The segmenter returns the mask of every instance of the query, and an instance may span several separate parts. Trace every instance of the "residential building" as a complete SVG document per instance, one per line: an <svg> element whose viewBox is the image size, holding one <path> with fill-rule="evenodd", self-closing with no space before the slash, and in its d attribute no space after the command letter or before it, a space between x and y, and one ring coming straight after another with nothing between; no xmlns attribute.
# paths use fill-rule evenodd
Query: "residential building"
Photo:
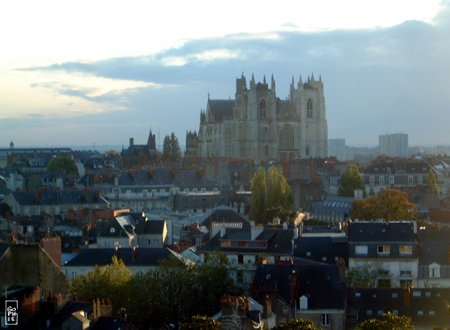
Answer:
<svg viewBox="0 0 450 330"><path fill-rule="evenodd" d="M205 262L211 254L222 253L226 256L230 270L230 275L236 284L240 285L247 289L252 282L258 264L271 264L275 265L292 264L293 258L293 241L295 237L295 231L292 229L282 229L271 227L232 228L224 226L213 226L211 232L212 238L204 245L197 250L201 257L201 261Z"/></svg>
<svg viewBox="0 0 450 330"><path fill-rule="evenodd" d="M450 288L450 228L446 227L438 227L428 226L427 228L423 228L419 231L420 247L419 269L418 278L418 283L417 287L422 288Z"/></svg>
<svg viewBox="0 0 450 330"><path fill-rule="evenodd" d="M64 274L68 280L72 280L78 276L85 275L91 271L93 271L96 266L103 266L111 264L113 256L115 256L124 262L124 263L131 271L133 275L140 273L145 273L154 272L156 277L160 262L176 254L168 248L138 248L111 248L105 249L101 248L95 249L82 249L78 255L64 264L62 268Z"/></svg>
<svg viewBox="0 0 450 330"><path fill-rule="evenodd" d="M400 133L396 133L394 134L387 134L379 136L379 150L380 154L390 157L408 157L409 155L408 138L408 134Z"/></svg>
<svg viewBox="0 0 450 330"><path fill-rule="evenodd" d="M415 329L446 329L450 323L450 314L448 311L448 301L450 301L450 289L424 288L420 289L408 287L403 289L392 288L349 289L347 292L347 327L351 329L359 323L368 319L379 318L388 313L400 316L406 316L411 318Z"/></svg>
<svg viewBox="0 0 450 330"><path fill-rule="evenodd" d="M136 227L137 243L139 247L144 248L162 248L166 245L167 241L167 236L168 232L167 223L165 220L146 220L146 221L139 223Z"/></svg>
<svg viewBox="0 0 450 330"><path fill-rule="evenodd" d="M417 235L417 225L415 221L356 221L350 223L348 227L349 269L366 265L370 265L375 266L378 273L376 281L377 287L406 287L410 285L417 286L419 257L419 247Z"/></svg>
<svg viewBox="0 0 450 330"><path fill-rule="evenodd" d="M272 310L277 316L277 322L283 321L294 318L299 318L311 320L318 326L326 329L341 330L345 329L346 301L346 286L341 282L336 265L325 264L296 258L292 265L259 265L256 271L255 277L251 287L252 296L261 303L268 297L272 303Z"/></svg>
<svg viewBox="0 0 450 330"><path fill-rule="evenodd" d="M336 157L339 161L343 161L347 160L346 143L345 139L339 138L335 138L337 139L329 139L328 142L328 156L331 157Z"/></svg>

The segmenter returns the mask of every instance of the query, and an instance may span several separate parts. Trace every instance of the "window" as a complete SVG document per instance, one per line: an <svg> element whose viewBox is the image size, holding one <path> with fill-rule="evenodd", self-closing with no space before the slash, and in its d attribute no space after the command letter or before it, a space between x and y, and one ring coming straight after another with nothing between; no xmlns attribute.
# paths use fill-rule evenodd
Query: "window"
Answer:
<svg viewBox="0 0 450 330"><path fill-rule="evenodd" d="M238 257L238 263L241 264L243 263L243 255L239 254Z"/></svg>
<svg viewBox="0 0 450 330"><path fill-rule="evenodd" d="M394 183L394 176L389 176L389 184L393 185Z"/></svg>
<svg viewBox="0 0 450 330"><path fill-rule="evenodd" d="M412 271L408 270L401 270L400 272L400 276L403 277L412 277Z"/></svg>
<svg viewBox="0 0 450 330"><path fill-rule="evenodd" d="M324 313L323 315L322 313L321 320L321 325L324 326L330 326L330 314Z"/></svg>
<svg viewBox="0 0 450 330"><path fill-rule="evenodd" d="M396 292L392 293L392 298L398 298L398 294L399 293Z"/></svg>
<svg viewBox="0 0 450 330"><path fill-rule="evenodd" d="M371 310L367 310L366 315L371 316L373 315L373 311Z"/></svg>
<svg viewBox="0 0 450 330"><path fill-rule="evenodd" d="M380 184L384 184L385 181L384 178L385 180L384 176L379 176L379 182Z"/></svg>
<svg viewBox="0 0 450 330"><path fill-rule="evenodd" d="M369 176L369 182L370 184L374 184L374 176Z"/></svg>
<svg viewBox="0 0 450 330"><path fill-rule="evenodd" d="M408 176L408 184L411 185L415 182L414 181L413 178L414 180L413 176Z"/></svg>
<svg viewBox="0 0 450 330"><path fill-rule="evenodd" d="M437 264L433 264L429 266L429 277L432 278L440 278L440 266Z"/></svg>
<svg viewBox="0 0 450 330"><path fill-rule="evenodd" d="M388 245L378 245L377 249L378 255L389 255L390 253L390 246Z"/></svg>
<svg viewBox="0 0 450 330"><path fill-rule="evenodd" d="M419 317L423 317L424 313L423 310L419 310L417 313L417 314Z"/></svg>
<svg viewBox="0 0 450 330"><path fill-rule="evenodd" d="M430 315L428 316L434 317L435 315L435 311L434 310L430 310L428 314Z"/></svg>
<svg viewBox="0 0 450 330"><path fill-rule="evenodd" d="M312 118L313 116L313 103L311 99L308 99L307 104L307 118Z"/></svg>
<svg viewBox="0 0 450 330"><path fill-rule="evenodd" d="M266 103L264 99L262 99L259 104L259 106L260 110L264 110L266 107Z"/></svg>
<svg viewBox="0 0 450 330"><path fill-rule="evenodd" d="M413 251L413 249L412 245L400 245L399 250L400 255L412 255Z"/></svg>
<svg viewBox="0 0 450 330"><path fill-rule="evenodd" d="M306 147L305 154L306 152L306 156L309 156L310 154L310 148L308 144Z"/></svg>
<svg viewBox="0 0 450 330"><path fill-rule="evenodd" d="M355 248L355 254L358 255L367 255L368 251L368 246L366 245L356 245Z"/></svg>

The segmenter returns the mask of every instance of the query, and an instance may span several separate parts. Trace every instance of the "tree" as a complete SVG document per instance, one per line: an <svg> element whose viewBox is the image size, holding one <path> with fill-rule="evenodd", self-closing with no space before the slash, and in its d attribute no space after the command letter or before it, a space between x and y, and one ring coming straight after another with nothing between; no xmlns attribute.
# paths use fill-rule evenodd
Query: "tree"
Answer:
<svg viewBox="0 0 450 330"><path fill-rule="evenodd" d="M66 157L54 157L48 164L47 168L49 171L60 172L65 172L68 174L78 175L78 169L74 161Z"/></svg>
<svg viewBox="0 0 450 330"><path fill-rule="evenodd" d="M163 152L162 159L165 161L178 161L181 157L181 152L179 144L178 139L173 132L172 132L170 136L165 136L163 144Z"/></svg>
<svg viewBox="0 0 450 330"><path fill-rule="evenodd" d="M357 165L355 164L349 164L349 165L344 172L341 177L338 193L341 196L345 196L354 197L354 190L359 189L364 189L364 184Z"/></svg>
<svg viewBox="0 0 450 330"><path fill-rule="evenodd" d="M265 169L261 168L255 173L251 181L251 189L252 193L250 207L249 218L258 223L265 223L275 218L285 219L291 217L293 199L291 189L284 176L282 170L272 165L267 171L267 176Z"/></svg>
<svg viewBox="0 0 450 330"><path fill-rule="evenodd" d="M251 180L251 193L252 191L251 197L249 214L249 218L253 220L258 223L264 222L265 218L266 202L266 196L265 198L266 190L266 178L265 171L262 167L256 171Z"/></svg>
<svg viewBox="0 0 450 330"><path fill-rule="evenodd" d="M365 264L361 266L354 267L346 272L345 279L347 287L356 288L374 288L376 284L376 280L378 275L378 268L373 264Z"/></svg>
<svg viewBox="0 0 450 330"><path fill-rule="evenodd" d="M288 321L282 322L277 326L272 329L274 330L319 330L321 329L312 322L313 321L302 319L293 319Z"/></svg>
<svg viewBox="0 0 450 330"><path fill-rule="evenodd" d="M428 173L427 184L430 191L437 194L439 190L436 176L433 170L432 171L431 167Z"/></svg>
<svg viewBox="0 0 450 330"><path fill-rule="evenodd" d="M414 326L413 326L411 318L406 316L398 316L391 313L388 313L383 315L382 319L369 319L358 324L357 327L358 330L414 330Z"/></svg>
<svg viewBox="0 0 450 330"><path fill-rule="evenodd" d="M188 322L182 323L180 329L183 330L220 330L221 326L220 322L216 321L210 317L197 315L192 317L190 322Z"/></svg>
<svg viewBox="0 0 450 330"><path fill-rule="evenodd" d="M370 220L383 219L388 221L397 220L416 219L415 209L415 205L409 201L407 193L396 189L386 189L373 196L370 196L364 199L355 200L352 204L352 208L350 211L350 215L353 219L366 220Z"/></svg>
<svg viewBox="0 0 450 330"><path fill-rule="evenodd" d="M91 301L98 298L99 299L110 300L113 306L113 310L116 311L123 306L126 299L127 292L126 287L132 277L131 272L125 265L123 261L114 256L110 265L98 266L91 272L86 275L81 275L75 278L69 285L69 289L74 298L83 301Z"/></svg>

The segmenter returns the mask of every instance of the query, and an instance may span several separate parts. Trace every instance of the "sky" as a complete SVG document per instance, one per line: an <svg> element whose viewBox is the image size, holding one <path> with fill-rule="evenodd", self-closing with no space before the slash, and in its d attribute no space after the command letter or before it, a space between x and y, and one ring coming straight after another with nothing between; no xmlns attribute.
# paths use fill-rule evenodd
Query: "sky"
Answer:
<svg viewBox="0 0 450 330"><path fill-rule="evenodd" d="M160 145L165 135L175 132L183 147L186 130L198 130L200 111L206 107L208 95L213 99L234 98L236 78L244 74L248 82L253 74L257 81L274 76L277 86L277 95L282 99L288 97L290 80L307 79L308 75L321 76L324 83L329 138L345 138L348 145L377 145L380 133L409 133L409 145L450 145L450 40L450 0L373 0L257 1L160 1L114 1L6 0L0 2L0 147L8 147L12 140L16 147L39 146L127 146L131 136L137 144L145 144L150 130L155 134Z"/></svg>

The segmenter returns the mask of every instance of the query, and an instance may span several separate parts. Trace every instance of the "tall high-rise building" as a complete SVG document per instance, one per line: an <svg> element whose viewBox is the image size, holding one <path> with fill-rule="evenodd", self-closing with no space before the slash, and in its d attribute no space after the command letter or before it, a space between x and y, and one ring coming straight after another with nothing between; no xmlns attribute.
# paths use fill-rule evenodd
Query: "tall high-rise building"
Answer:
<svg viewBox="0 0 450 330"><path fill-rule="evenodd" d="M347 159L347 155L346 150L347 148L345 139L340 138L337 138L333 139L329 139L328 142L328 156L332 157L336 157L337 160L343 161Z"/></svg>
<svg viewBox="0 0 450 330"><path fill-rule="evenodd" d="M248 88L244 75L236 79L236 88L235 99L218 100L208 98L206 110L201 112L200 121L198 149L200 157L226 157L250 159L260 161L295 158L326 157L328 152L327 143L328 133L322 79L316 80L311 75L304 84L300 79L296 85L292 78L289 97L284 100L277 97L274 78L271 79L270 88L264 76L263 82L256 83L253 75Z"/></svg>
<svg viewBox="0 0 450 330"><path fill-rule="evenodd" d="M408 134L400 133L393 134L387 134L379 136L379 152L384 155L394 157L405 157L409 156Z"/></svg>

